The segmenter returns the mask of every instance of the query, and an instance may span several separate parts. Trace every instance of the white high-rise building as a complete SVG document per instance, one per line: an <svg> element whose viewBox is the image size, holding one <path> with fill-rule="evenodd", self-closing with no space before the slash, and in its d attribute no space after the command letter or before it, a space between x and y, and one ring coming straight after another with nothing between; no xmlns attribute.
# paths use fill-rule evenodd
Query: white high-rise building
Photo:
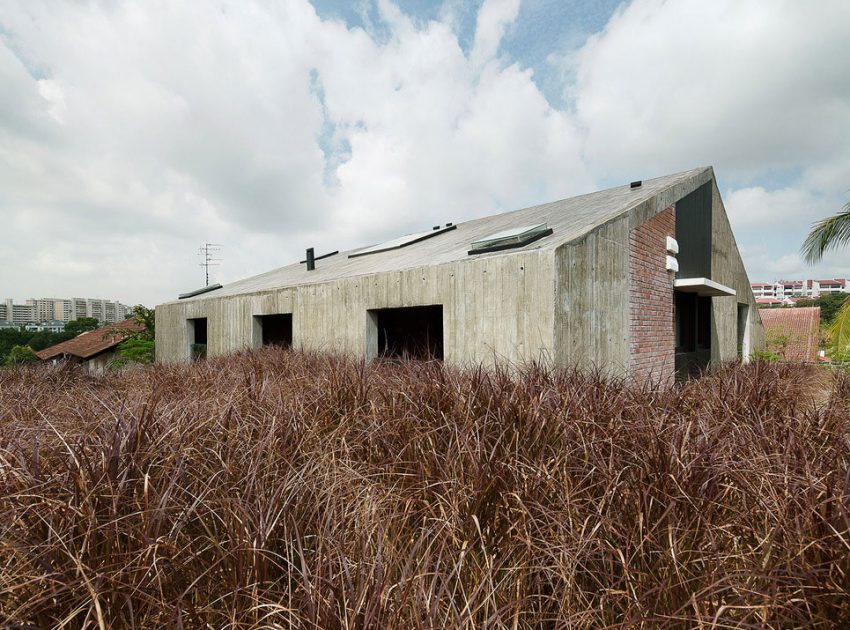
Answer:
<svg viewBox="0 0 850 630"><path fill-rule="evenodd" d="M82 298L31 298L26 300L24 304L14 304L13 299L6 299L0 303L0 321L6 320L18 325L37 323L53 320L65 322L84 317L93 317L104 323L111 323L123 321L133 309L119 302L100 299Z"/></svg>
<svg viewBox="0 0 850 630"><path fill-rule="evenodd" d="M813 279L797 280L782 280L770 283L756 282L750 284L756 298L774 298L778 299L791 298L816 298L826 294L839 293L850 293L850 280L839 278L840 279L817 280Z"/></svg>

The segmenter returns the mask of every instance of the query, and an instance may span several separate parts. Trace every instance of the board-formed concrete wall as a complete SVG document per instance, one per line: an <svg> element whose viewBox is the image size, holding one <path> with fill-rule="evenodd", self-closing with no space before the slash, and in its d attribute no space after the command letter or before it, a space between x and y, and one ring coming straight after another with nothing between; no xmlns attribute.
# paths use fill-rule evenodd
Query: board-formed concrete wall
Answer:
<svg viewBox="0 0 850 630"><path fill-rule="evenodd" d="M170 362L185 361L189 358L188 318L204 317L208 319L208 357L257 346L253 316L280 313L293 313L293 347L308 350L325 350L366 357L369 352L370 309L441 304L443 308L444 360L453 365L508 363L538 359L549 361L553 355L554 280L552 250L533 250L394 272L339 279L335 281L250 294L165 304L156 307L157 360Z"/></svg>
<svg viewBox="0 0 850 630"><path fill-rule="evenodd" d="M714 364L736 359L738 355L738 303L748 305L748 324L749 344L748 353L764 349L764 330L749 280L739 253L717 185L713 177L709 185L711 189L712 217L712 279L736 290L736 296L712 298L712 360Z"/></svg>
<svg viewBox="0 0 850 630"><path fill-rule="evenodd" d="M629 216L622 216L588 234L583 238L558 248L555 257L556 297L554 322L555 358L557 365L571 365L584 369L600 368L608 375L622 375L627 371L629 362L628 307L629 279Z"/></svg>
<svg viewBox="0 0 850 630"><path fill-rule="evenodd" d="M255 316L291 312L293 346L298 349L339 352L370 359L377 349L373 309L442 304L444 360L455 366L509 364L538 360L563 366L596 367L611 375L626 375L632 363L633 333L636 319L653 316L649 309L642 313L640 304L629 304L635 263L630 248L634 231L703 185L712 189L712 279L736 289L738 297L713 298L712 361L716 363L737 357L738 301L749 306L750 351L763 347L763 328L711 169L702 169L694 176L682 179L600 225L587 225L587 234L553 247L501 253L394 271L384 271L308 284L227 295L191 299L157 306L157 360L172 362L189 360L188 318L208 318L207 356L217 356L259 345Z"/></svg>

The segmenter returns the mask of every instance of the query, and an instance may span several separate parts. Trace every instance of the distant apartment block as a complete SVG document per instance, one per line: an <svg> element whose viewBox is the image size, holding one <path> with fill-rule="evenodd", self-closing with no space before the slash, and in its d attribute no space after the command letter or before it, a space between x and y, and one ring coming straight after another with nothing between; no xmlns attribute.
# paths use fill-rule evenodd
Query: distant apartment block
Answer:
<svg viewBox="0 0 850 630"><path fill-rule="evenodd" d="M761 282L751 283L751 287L756 298L769 298L779 302L791 298L814 298L833 293L850 293L850 280L842 278L838 279L828 279L782 280L771 283L765 283Z"/></svg>
<svg viewBox="0 0 850 630"><path fill-rule="evenodd" d="M100 299L82 298L32 298L26 300L24 304L14 304L13 299L6 299L0 303L0 321L9 321L15 325L24 325L34 323L39 323L53 320L66 322L83 317L93 317L104 323L112 323L124 320L133 308L119 302Z"/></svg>

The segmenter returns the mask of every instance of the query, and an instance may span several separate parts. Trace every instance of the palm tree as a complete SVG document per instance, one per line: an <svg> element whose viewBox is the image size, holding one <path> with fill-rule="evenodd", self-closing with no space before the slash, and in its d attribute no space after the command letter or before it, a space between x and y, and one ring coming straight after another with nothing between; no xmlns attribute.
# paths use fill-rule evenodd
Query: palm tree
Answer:
<svg viewBox="0 0 850 630"><path fill-rule="evenodd" d="M801 247L801 252L808 263L813 264L820 261L826 251L850 243L850 202L848 202L839 213L816 222ZM831 344L834 350L843 351L850 345L850 298L848 298L841 307L829 329Z"/></svg>

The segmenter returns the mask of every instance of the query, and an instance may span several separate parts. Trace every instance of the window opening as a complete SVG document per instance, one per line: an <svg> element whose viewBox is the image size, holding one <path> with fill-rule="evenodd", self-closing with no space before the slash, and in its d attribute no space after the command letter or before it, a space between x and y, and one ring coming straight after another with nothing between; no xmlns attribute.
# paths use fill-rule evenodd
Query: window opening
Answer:
<svg viewBox="0 0 850 630"><path fill-rule="evenodd" d="M370 311L370 324L376 337L376 343L370 354L385 358L394 358L428 360L442 360L444 353L443 326L443 305L426 306L380 309Z"/></svg>

